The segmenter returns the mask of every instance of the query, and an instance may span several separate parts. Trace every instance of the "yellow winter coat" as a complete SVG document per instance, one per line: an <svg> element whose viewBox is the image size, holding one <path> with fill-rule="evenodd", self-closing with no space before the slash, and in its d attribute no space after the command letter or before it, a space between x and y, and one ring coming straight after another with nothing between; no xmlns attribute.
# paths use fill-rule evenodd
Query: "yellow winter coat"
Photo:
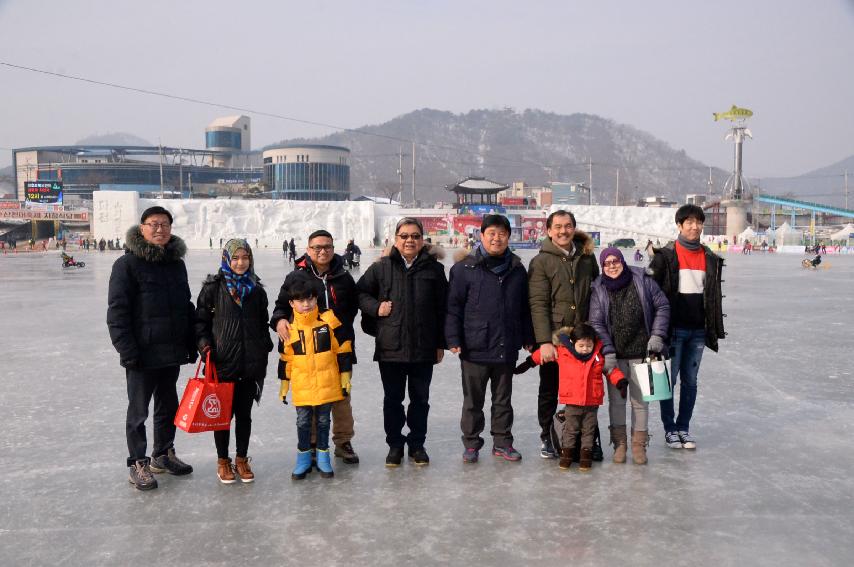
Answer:
<svg viewBox="0 0 854 567"><path fill-rule="evenodd" d="M292 393L292 403L296 406L317 406L343 399L341 374L345 372L348 376L352 369L352 343L344 334L344 328L330 309L319 315L316 308L308 313L300 313L294 310L289 341L280 357L284 364L284 380L289 380ZM280 392L282 400L288 391L283 389L284 395Z"/></svg>

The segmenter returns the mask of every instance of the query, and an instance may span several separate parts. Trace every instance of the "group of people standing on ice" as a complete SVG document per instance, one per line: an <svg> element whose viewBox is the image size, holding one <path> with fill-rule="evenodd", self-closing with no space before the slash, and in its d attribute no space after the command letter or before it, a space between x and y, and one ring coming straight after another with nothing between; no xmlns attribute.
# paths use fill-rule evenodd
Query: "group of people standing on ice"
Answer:
<svg viewBox="0 0 854 567"><path fill-rule="evenodd" d="M600 452L596 412L607 390L614 463L625 463L630 438L634 463L647 462L648 404L642 400L632 365L652 353L670 353L673 382L681 385L677 414L673 400L660 402L666 445L675 449L697 447L689 426L696 399L698 369L705 346L715 350L723 333L720 280L722 260L699 242L705 217L701 208L686 204L675 213L679 238L654 252L650 273L628 265L619 249L606 247L596 258L592 239L577 228L574 215L566 210L554 211L547 220L547 237L527 268L509 248L510 223L503 215L485 215L478 244L456 259L446 278L442 249L427 242L419 219L406 217L396 224L393 245L356 282L335 250L332 234L320 229L309 235L306 251L283 282L269 319L267 294L254 270L252 248L244 239L226 241L218 271L206 279L194 307L183 260L187 246L171 232L172 215L161 207L150 207L127 233L125 254L115 262L110 280L107 319L111 338L126 372L129 402L126 425L130 482L143 491L157 486L153 473L189 474L193 469L175 455L173 418L178 406L176 387L179 366L210 354L221 379L235 382L233 407L236 459L229 456L230 431L215 431L218 479L225 483L255 480L248 455L252 402L261 400L271 342L268 324L279 338L279 400L296 406L298 444L293 479L302 479L316 466L323 477L333 476L333 456L350 465L360 461L353 447L354 423L349 393L356 359L354 323L360 310L362 331L376 339L374 353L383 387L383 419L388 451L385 466L398 468L406 455L416 465L430 464L426 448L430 387L434 368L448 350L460 357L463 398L461 421L464 463L477 463L484 442L486 392L491 392L491 454L507 461L521 461L521 454L513 446L512 376L539 364L538 418L541 429L540 456L588 471ZM550 437L558 403L566 404L559 451ZM145 423L152 396L154 400L154 447L148 458ZM631 406L631 436L627 430L626 400ZM517 366L522 348L531 354Z"/></svg>

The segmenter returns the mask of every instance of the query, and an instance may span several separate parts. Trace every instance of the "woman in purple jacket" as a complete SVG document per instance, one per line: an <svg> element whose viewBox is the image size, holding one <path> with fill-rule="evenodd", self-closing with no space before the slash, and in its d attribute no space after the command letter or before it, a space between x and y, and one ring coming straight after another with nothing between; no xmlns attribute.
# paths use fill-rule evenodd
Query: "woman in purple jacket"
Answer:
<svg viewBox="0 0 854 567"><path fill-rule="evenodd" d="M648 440L648 403L643 401L637 376L633 373L633 365L641 361L650 353L665 353L665 340L668 335L670 314L670 303L655 281L640 268L628 266L619 248L608 247L599 254L602 273L592 284L589 315L590 321L602 342L606 375L616 366L629 378L629 394L632 410L632 457L636 464L647 463L646 448ZM626 417L626 397L614 386L609 384L608 392L611 441L615 450L613 462L622 463L626 462L627 442Z"/></svg>

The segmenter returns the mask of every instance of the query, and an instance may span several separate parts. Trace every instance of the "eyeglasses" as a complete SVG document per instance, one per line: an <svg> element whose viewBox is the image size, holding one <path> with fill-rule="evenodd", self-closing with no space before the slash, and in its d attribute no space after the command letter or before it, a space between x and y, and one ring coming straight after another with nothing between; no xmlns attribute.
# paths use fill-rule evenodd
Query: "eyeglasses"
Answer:
<svg viewBox="0 0 854 567"><path fill-rule="evenodd" d="M420 240L422 237L422 235L418 233L409 234L404 233L400 234L395 235L400 239L404 241L411 239L412 240Z"/></svg>
<svg viewBox="0 0 854 567"><path fill-rule="evenodd" d="M622 262L618 260L608 260L602 263L603 267L609 268L612 267L616 267L622 265Z"/></svg>
<svg viewBox="0 0 854 567"><path fill-rule="evenodd" d="M314 246L309 246L309 249L313 250L313 251L318 253L321 252L327 252L333 250L334 246L332 245L312 245Z"/></svg>
<svg viewBox="0 0 854 567"><path fill-rule="evenodd" d="M161 229L165 231L171 228L171 223L154 223L148 222L150 223L143 223L144 225L150 227L154 232Z"/></svg>

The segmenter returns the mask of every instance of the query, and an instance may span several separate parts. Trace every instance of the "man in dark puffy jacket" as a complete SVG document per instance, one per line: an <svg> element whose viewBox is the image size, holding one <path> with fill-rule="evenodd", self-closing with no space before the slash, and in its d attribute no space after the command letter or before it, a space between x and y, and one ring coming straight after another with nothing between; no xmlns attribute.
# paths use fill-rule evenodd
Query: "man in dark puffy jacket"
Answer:
<svg viewBox="0 0 854 567"><path fill-rule="evenodd" d="M289 290L295 281L308 281L318 289L318 306L321 312L330 308L341 323L345 335L353 346L352 361L356 362L354 342L355 338L353 323L358 310L358 295L354 279L344 267L344 259L334 252L334 242L331 234L325 230L317 230L309 235L306 255L296 260L294 269L286 278L280 290L269 325L275 330L281 340L279 347L281 352L290 335L290 321L293 311L289 302ZM360 460L351 443L354 436L354 421L350 395L332 405L332 439L335 446L334 455L347 464L357 464ZM280 378L284 375L280 364Z"/></svg>
<svg viewBox="0 0 854 567"><path fill-rule="evenodd" d="M521 455L512 445L513 408L511 402L513 373L519 350L523 346L530 349L534 341L528 299L527 273L519 258L509 250L510 222L503 215L485 215L481 227L481 243L468 255L451 268L445 334L450 351L461 356L463 403L461 420L462 440L464 445L463 462L476 463L484 441L480 435L485 427L484 406L487 383L491 383L491 434L493 438L492 454L512 462L521 460Z"/></svg>
<svg viewBox="0 0 854 567"><path fill-rule="evenodd" d="M434 364L441 362L445 345L444 328L447 294L447 282L443 265L436 259L442 249L424 243L423 227L418 219L407 217L398 221L395 232L395 242L388 255L371 265L357 283L362 316L376 319L376 338L374 360L378 361L384 392L383 410L386 441L390 448L386 461L387 468L400 466L406 444L409 448L409 457L418 465L429 465L429 458L424 448L429 408L429 390ZM404 411L403 403L407 390L408 381L409 409ZM409 425L409 435L402 435L403 425Z"/></svg>
<svg viewBox="0 0 854 567"><path fill-rule="evenodd" d="M160 206L148 208L142 215L140 225L131 227L127 232L125 254L114 262L109 283L107 321L111 340L120 357L120 363L126 370L128 397L126 432L129 454L127 461L131 483L141 491L158 487L151 472L167 472L177 475L189 474L194 469L176 457L173 444L175 434L174 417L178 407L176 387L180 365L194 362L197 358L193 326L194 314L184 257L187 248L183 240L171 234L172 214ZM145 422L152 397L155 411L153 419L154 441L150 460L146 455L147 445Z"/></svg>

